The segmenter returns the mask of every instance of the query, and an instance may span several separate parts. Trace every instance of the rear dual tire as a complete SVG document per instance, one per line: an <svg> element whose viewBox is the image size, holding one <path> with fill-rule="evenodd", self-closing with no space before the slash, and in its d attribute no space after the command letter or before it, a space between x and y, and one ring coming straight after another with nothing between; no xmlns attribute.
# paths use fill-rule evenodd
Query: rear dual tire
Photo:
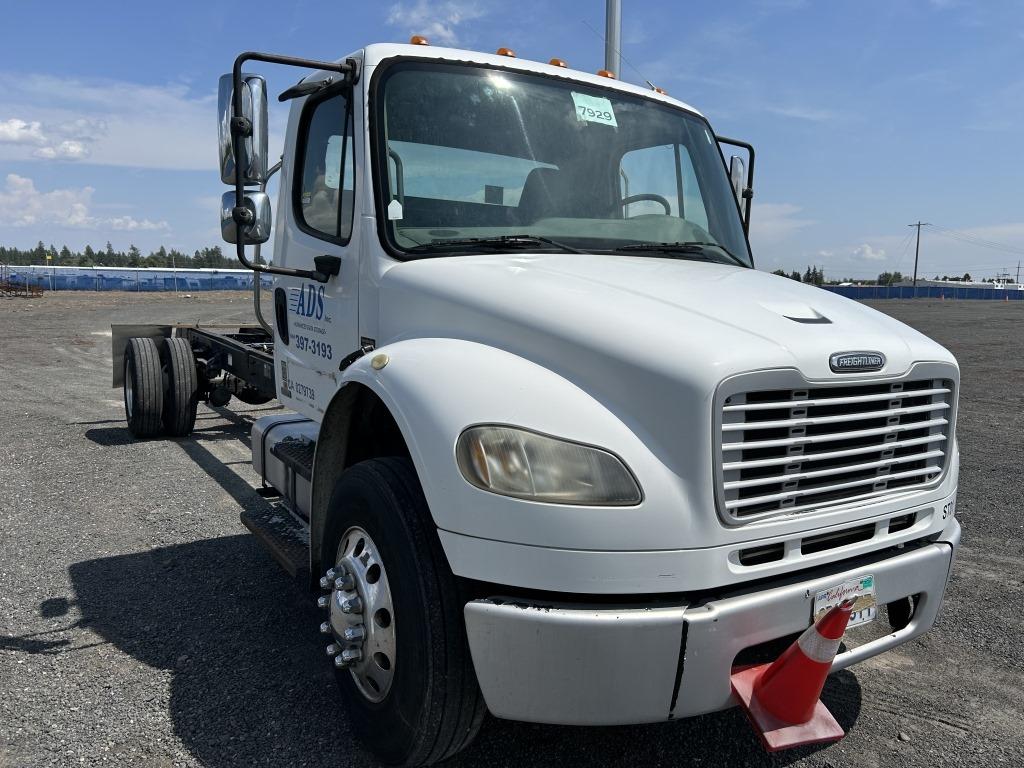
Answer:
<svg viewBox="0 0 1024 768"><path fill-rule="evenodd" d="M167 338L163 347L163 368L165 376L164 380L162 421L165 434L174 437L184 437L191 433L195 425L198 400L198 381L195 359L190 346L185 338Z"/></svg>
<svg viewBox="0 0 1024 768"><path fill-rule="evenodd" d="M130 433L137 438L148 438L160 435L163 429L162 415L163 411L163 375L158 347L152 338L131 338L126 346L124 360L124 398L126 418Z"/></svg>
<svg viewBox="0 0 1024 768"><path fill-rule="evenodd" d="M169 338L158 344L153 338L131 338L126 346L124 360L124 405L129 430L136 438L150 438L165 435L179 437L188 435L194 429L198 400L198 378L194 356L187 340L180 338Z"/></svg>

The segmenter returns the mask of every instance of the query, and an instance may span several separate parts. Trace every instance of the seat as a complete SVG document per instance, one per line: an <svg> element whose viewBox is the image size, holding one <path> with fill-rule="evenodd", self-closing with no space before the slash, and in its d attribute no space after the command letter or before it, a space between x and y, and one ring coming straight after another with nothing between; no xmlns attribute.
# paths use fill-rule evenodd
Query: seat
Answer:
<svg viewBox="0 0 1024 768"><path fill-rule="evenodd" d="M566 187L567 178L558 168L538 167L530 171L525 181L517 210L520 223L528 224L544 218L573 216L574 195Z"/></svg>

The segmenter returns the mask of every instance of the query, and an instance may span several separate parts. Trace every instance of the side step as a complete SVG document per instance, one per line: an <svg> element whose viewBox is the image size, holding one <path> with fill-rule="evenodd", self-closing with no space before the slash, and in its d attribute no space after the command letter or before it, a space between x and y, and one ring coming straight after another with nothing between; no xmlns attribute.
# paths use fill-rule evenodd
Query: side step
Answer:
<svg viewBox="0 0 1024 768"><path fill-rule="evenodd" d="M311 420L294 414L282 414L262 417L254 423L252 431L252 451L253 467L265 485L272 487L285 499L288 505L301 519L308 520L311 507L312 478L313 464L319 425Z"/></svg>
<svg viewBox="0 0 1024 768"><path fill-rule="evenodd" d="M240 517L241 521L261 542L280 565L295 579L301 581L309 580L309 544L308 527L302 523L286 510L272 507L254 510L242 510Z"/></svg>
<svg viewBox="0 0 1024 768"><path fill-rule="evenodd" d="M287 436L271 446L270 453L281 460L287 468L291 469L294 473L308 481L311 480L312 474L316 442L304 436Z"/></svg>

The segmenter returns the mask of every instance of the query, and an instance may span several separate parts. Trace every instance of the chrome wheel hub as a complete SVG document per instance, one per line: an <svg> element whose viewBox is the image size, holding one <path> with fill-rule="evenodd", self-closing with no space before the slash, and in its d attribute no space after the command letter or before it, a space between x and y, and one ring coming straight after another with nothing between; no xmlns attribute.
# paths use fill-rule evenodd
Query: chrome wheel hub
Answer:
<svg viewBox="0 0 1024 768"><path fill-rule="evenodd" d="M328 620L320 625L321 632L332 637L326 650L336 667L349 670L360 692L370 701L379 702L386 697L394 678L396 646L392 598L387 575L378 550L371 537L361 527L351 527L341 537L334 566L320 579L320 586L327 593L317 601L319 605L328 610Z"/></svg>

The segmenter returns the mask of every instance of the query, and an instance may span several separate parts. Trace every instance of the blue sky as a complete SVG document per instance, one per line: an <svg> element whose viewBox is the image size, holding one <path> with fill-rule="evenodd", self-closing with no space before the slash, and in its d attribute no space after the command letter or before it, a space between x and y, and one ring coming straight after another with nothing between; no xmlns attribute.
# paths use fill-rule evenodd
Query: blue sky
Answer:
<svg viewBox="0 0 1024 768"><path fill-rule="evenodd" d="M640 83L647 78L706 113L718 133L752 141L758 153L751 241L760 268L823 266L828 276L873 276L884 270L911 271L914 260L909 222L922 219L938 226L922 238L922 274L992 275L1024 258L1024 213L1021 209L1024 156L1015 146L1024 124L1024 2L1003 1L911 0L868 1L758 0L725 4L623 0L623 79ZM216 171L216 81L238 51L248 48L316 58L338 58L368 42L404 40L417 31L440 43L482 50L508 46L527 59L565 58L573 68L594 71L603 65L603 2L448 0L444 2L200 2L181 0L175 3L49 2L44 15L31 3L5 2L0 40L0 243L30 247L38 240L77 247L95 245L196 248L219 242L216 201L223 190ZM297 72L265 68L273 94L295 81ZM1010 252L955 239L948 230L1006 247Z"/></svg>

